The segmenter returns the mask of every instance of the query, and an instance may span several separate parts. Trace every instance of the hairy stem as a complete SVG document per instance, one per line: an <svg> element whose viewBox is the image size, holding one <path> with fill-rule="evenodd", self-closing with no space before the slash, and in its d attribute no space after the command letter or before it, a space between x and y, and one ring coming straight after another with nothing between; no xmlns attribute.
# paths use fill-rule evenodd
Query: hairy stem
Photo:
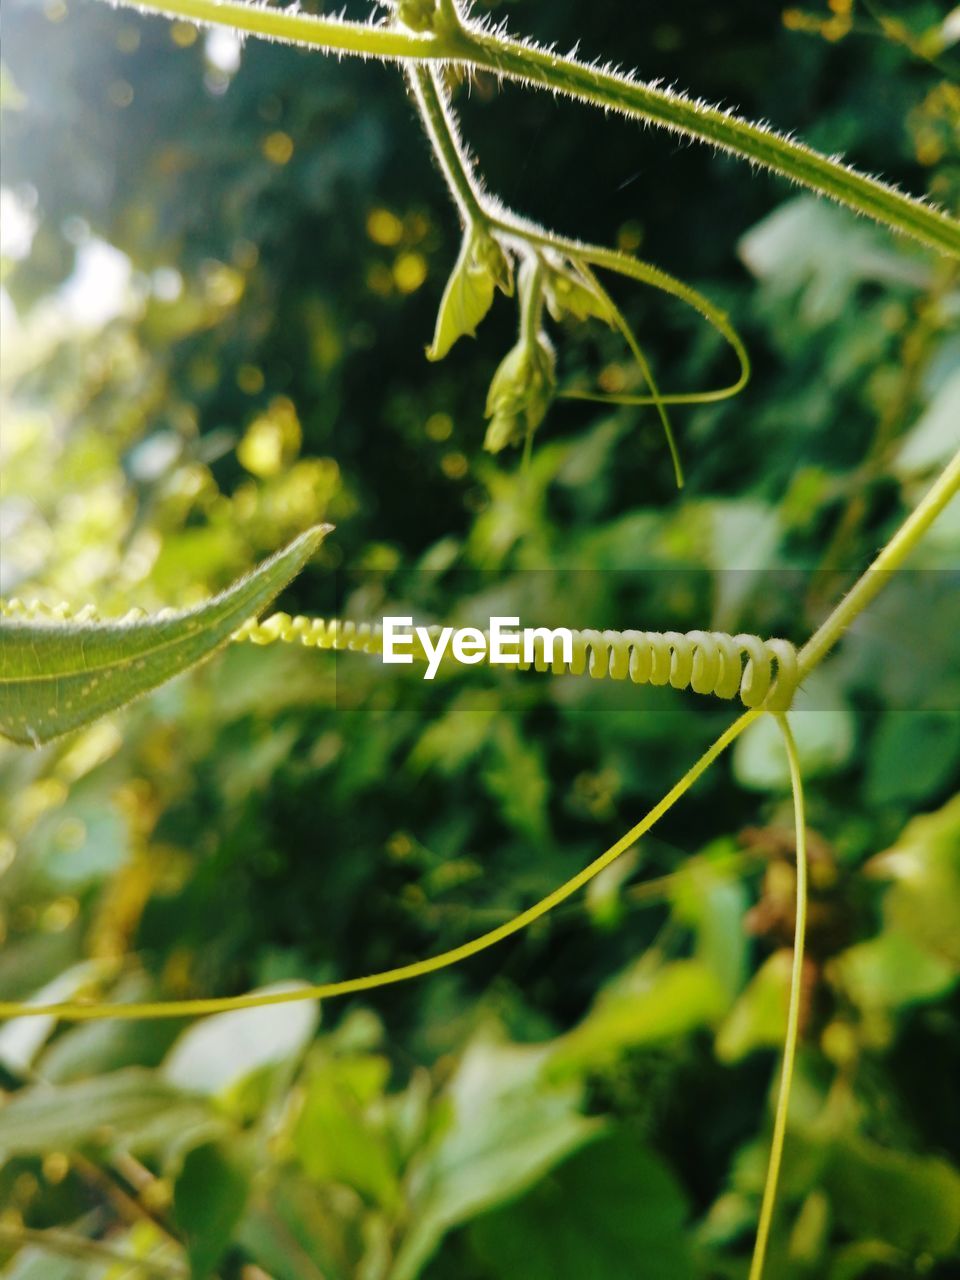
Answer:
<svg viewBox="0 0 960 1280"><path fill-rule="evenodd" d="M615 111L702 140L790 179L946 254L960 257L960 223L939 210L786 136L673 91L541 49L505 36L467 30L468 53L457 60L609 110Z"/></svg>
<svg viewBox="0 0 960 1280"><path fill-rule="evenodd" d="M437 70L413 63L407 70L407 78L426 133L464 225L472 222L485 224L488 220L483 204L483 192L475 173L469 156L461 141L456 121L449 108L445 91L437 82Z"/></svg>
<svg viewBox="0 0 960 1280"><path fill-rule="evenodd" d="M130 7L207 24L223 25L272 39L316 47L325 51L401 61L439 61L484 70L662 127L711 144L809 188L947 255L960 256L960 222L934 207L774 131L668 89L580 61L462 20L455 27L445 20L437 34L418 34L396 28L286 12L232 0L121 0Z"/></svg>

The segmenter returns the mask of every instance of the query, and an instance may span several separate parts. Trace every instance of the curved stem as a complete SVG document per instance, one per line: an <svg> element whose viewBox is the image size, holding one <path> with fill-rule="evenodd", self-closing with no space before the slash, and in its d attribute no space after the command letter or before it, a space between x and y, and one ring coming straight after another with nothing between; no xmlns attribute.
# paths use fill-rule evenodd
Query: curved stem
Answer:
<svg viewBox="0 0 960 1280"><path fill-rule="evenodd" d="M807 908L807 862L804 799L801 772L795 740L786 716L779 714L776 718L783 737L789 764L794 811L796 851L796 905L794 940L787 1022L770 1154L749 1276L749 1280L761 1280L763 1272L777 1194L785 1139L791 1089L799 1035Z"/></svg>
<svg viewBox="0 0 960 1280"><path fill-rule="evenodd" d="M190 1016L313 998L319 999L359 992L419 977L467 959L529 926L590 881L655 824L739 735L765 711L760 707L745 712L729 727L655 807L608 850L571 879L512 920L456 948L429 959L376 974L340 982L263 995L118 1005L107 1003L64 1003L47 1005L10 1002L0 1003L0 1019L50 1015L73 1021L112 1018L136 1019ZM900 566L950 500L960 491L960 451L856 585L808 641L799 654L799 674L804 677L820 663L853 620L882 588L886 573Z"/></svg>
<svg viewBox="0 0 960 1280"><path fill-rule="evenodd" d="M371 990L424 976L474 956L533 924L592 880L645 834L686 792L747 726L764 713L758 707L744 713L726 730L669 791L640 821L590 864L538 902L505 923L461 945L427 959L358 978L278 992L232 997L122 1004L69 1002L45 1005L10 1002L0 1003L0 1019L24 1016L52 1016L71 1021L108 1019L153 1019L205 1015L232 1010L295 1002L307 999L324 999Z"/></svg>
<svg viewBox="0 0 960 1280"><path fill-rule="evenodd" d="M395 28L285 12L232 0L120 0L129 7L206 24L224 25L265 37L326 50L398 61L438 61L481 69L654 124L716 146L811 189L943 253L960 257L960 224L944 212L772 130L676 92L567 57L462 20L453 28L446 22L437 34L416 34Z"/></svg>

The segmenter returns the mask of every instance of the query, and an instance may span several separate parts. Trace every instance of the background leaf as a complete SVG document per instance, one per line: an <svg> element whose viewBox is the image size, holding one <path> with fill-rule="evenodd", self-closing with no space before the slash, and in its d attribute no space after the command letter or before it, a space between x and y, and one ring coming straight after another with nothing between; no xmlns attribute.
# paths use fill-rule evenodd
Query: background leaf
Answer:
<svg viewBox="0 0 960 1280"><path fill-rule="evenodd" d="M188 1254L193 1280L204 1280L212 1274L243 1215L249 1188L248 1176L239 1159L237 1148L215 1143L205 1143L195 1147L186 1154L174 1188L174 1215L186 1238Z"/></svg>
<svg viewBox="0 0 960 1280"><path fill-rule="evenodd" d="M164 1061L162 1071L164 1078L181 1089L208 1095L219 1094L259 1069L291 1062L300 1054L314 1033L319 1020L319 1003L313 999L238 1010L213 1015L187 1028L172 1047ZM293 989L302 984L284 983L258 989L261 994Z"/></svg>
<svg viewBox="0 0 960 1280"><path fill-rule="evenodd" d="M662 1163L630 1133L622 1130L594 1141L575 1154L514 1204L481 1216L470 1229L478 1252L497 1280L579 1280L591 1276L612 1280L684 1280L695 1275L693 1257L682 1228L688 1211L681 1190Z"/></svg>

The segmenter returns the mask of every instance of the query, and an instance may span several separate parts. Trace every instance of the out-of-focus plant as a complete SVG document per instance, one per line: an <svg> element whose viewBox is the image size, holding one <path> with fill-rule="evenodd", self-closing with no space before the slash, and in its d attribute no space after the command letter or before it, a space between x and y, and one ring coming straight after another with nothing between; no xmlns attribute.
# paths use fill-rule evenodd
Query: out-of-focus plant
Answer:
<svg viewBox="0 0 960 1280"><path fill-rule="evenodd" d="M281 1141L310 1176L342 1184L375 1209L362 1221L355 1201L329 1207L346 1234L363 1230L369 1274L417 1275L445 1232L511 1192L520 1195L542 1171L593 1137L568 1081L599 1026L606 1045L644 1042L634 1020L649 1017L651 1041L664 1034L678 990L693 1024L722 1008L708 970L665 970L648 1014L628 980L543 1061L522 1055L499 1064L503 1096L473 1098L469 1058L449 1090L455 1118L475 1107L509 1111L511 1090L526 1091L525 1109L554 1108L564 1120L527 1133L508 1176L499 1169L497 1196L483 1186L483 1155L456 1126L424 1134L423 1102L414 1083L383 1110L384 1067L363 1027L334 1041L309 1064L302 1107L253 1133L247 1123L282 1095L285 1067L313 1034L313 1002L444 968L537 921L579 888L608 871L731 743L766 714L786 711L788 696L777 708L761 699L718 739L651 812L591 865L531 907L479 937L435 958L353 980L313 983L222 999L77 1001L74 994L99 975L80 971L26 1004L6 1002L14 1038L45 1037L51 1020L162 1019L200 1013L219 1015L177 1039L159 1078L133 1070L45 1097L43 1087L27 1088L3 1113L0 1144L13 1155L83 1143L110 1125L124 1129L123 1152L161 1153L177 1170L173 1211L195 1275L209 1275L230 1239L238 1238L265 1260L283 1253L279 1242L299 1213L295 1180L273 1208L258 1203L242 1223L258 1142ZM767 130L674 95L539 49L468 21L451 2L400 4L395 21L376 28L197 0L174 0L164 11L331 49L410 61L413 93L464 220L464 243L443 297L429 356L439 360L487 314L496 288L520 296L520 338L494 375L487 401L487 449L525 443L528 485L537 484L529 446L554 390L553 350L542 331L543 315L600 320L623 336L649 387L649 396L606 395L606 399L656 405L673 450L666 404L705 404L738 391L748 370L742 344L722 313L685 285L625 255L566 240L508 213L481 190L462 146L443 83L430 62L492 70L691 133L787 175L954 257L960 233L953 219ZM18 740L39 741L86 723L193 664L225 641L249 613L258 613L318 543L309 535L219 598L190 612L114 625L88 617L38 620L13 604L3 633L3 730ZM660 394L631 328L593 272L604 268L657 285L695 306L731 343L742 361L735 386L714 393ZM841 1214L845 1186L880 1184L938 1202L943 1216L903 1230L891 1248L947 1251L953 1245L957 1185L948 1166L891 1162L866 1142L842 1140L832 1148L824 1180L836 1188ZM762 1272L775 1198L803 998L806 856L799 769L803 748L781 717L796 813L797 903L783 1071L751 1276ZM797 676L808 678L960 489L960 456L954 456L898 533L801 650ZM870 994L876 971L909 954L922 993L943 991L952 972L910 937L909 921L926 899L908 884L888 894L893 929L877 955L851 947L834 962L837 986ZM762 969L718 1037L718 1051L734 1059L750 1043L779 1040L782 1020L769 1012L783 989L782 976ZM494 1274L511 1275L539 1212L532 1196L510 1219L479 1229L474 1247ZM613 1139L562 1165L572 1188L591 1182L601 1164L620 1177L627 1163ZM248 469L268 475L283 452L283 428L275 422L245 443ZM157 1213L143 1241L151 1269L177 1271L160 1190ZM685 650L679 637L668 643L665 677L678 687L712 683L686 661L706 648ZM320 1269L347 1274L355 1249L321 1233L306 1246ZM313 623L280 618L240 629L240 638L311 640ZM796 1229L822 1235L822 1205L811 1190ZM227 1079L209 1045L236 1037L235 1075ZM278 1005L305 1009L300 1024L264 1021ZM401 1196L402 1151L416 1149L419 1160ZM699 911L677 881L677 919ZM89 1240L88 1261L117 1262L106 1247ZM928 870L934 881L954 875L947 855ZM459 1190L449 1168L468 1168L474 1184ZM851 537L860 520L854 508L837 537ZM149 1120L159 1105L170 1123L151 1133ZM691 1262L679 1254L664 1265L680 1276ZM719 1207L711 1231L730 1230ZM663 1202L676 1203L672 1186L660 1183ZM194 1135L180 1148L170 1129ZM882 1251L863 1255L868 1265L887 1258ZM743 1186L756 1188L755 1174L744 1169ZM64 1107L76 1118L65 1136ZM43 1232L34 1243L59 1243ZM675 1245L660 1241L663 1259Z"/></svg>

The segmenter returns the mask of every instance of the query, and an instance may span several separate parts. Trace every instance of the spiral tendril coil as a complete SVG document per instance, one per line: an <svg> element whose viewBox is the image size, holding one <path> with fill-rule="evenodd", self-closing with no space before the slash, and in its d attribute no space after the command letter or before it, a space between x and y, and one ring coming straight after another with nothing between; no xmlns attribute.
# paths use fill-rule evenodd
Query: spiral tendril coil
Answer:
<svg viewBox="0 0 960 1280"><path fill-rule="evenodd" d="M634 684L664 685L728 699L738 696L747 708L763 706L777 714L789 708L798 682L798 661L794 645L782 639L764 640L756 636L697 630L686 633L573 629L572 661L566 663L555 655L552 662L547 660L543 635L533 635L533 661L520 658L507 664L518 669L589 676L595 679L631 680ZM262 622L248 620L233 638L263 645L280 641L323 649L380 654L384 645L381 626L334 619L328 620L277 613ZM427 657L414 635L410 646L414 657ZM432 644L439 638L442 628L436 625L426 629Z"/></svg>

